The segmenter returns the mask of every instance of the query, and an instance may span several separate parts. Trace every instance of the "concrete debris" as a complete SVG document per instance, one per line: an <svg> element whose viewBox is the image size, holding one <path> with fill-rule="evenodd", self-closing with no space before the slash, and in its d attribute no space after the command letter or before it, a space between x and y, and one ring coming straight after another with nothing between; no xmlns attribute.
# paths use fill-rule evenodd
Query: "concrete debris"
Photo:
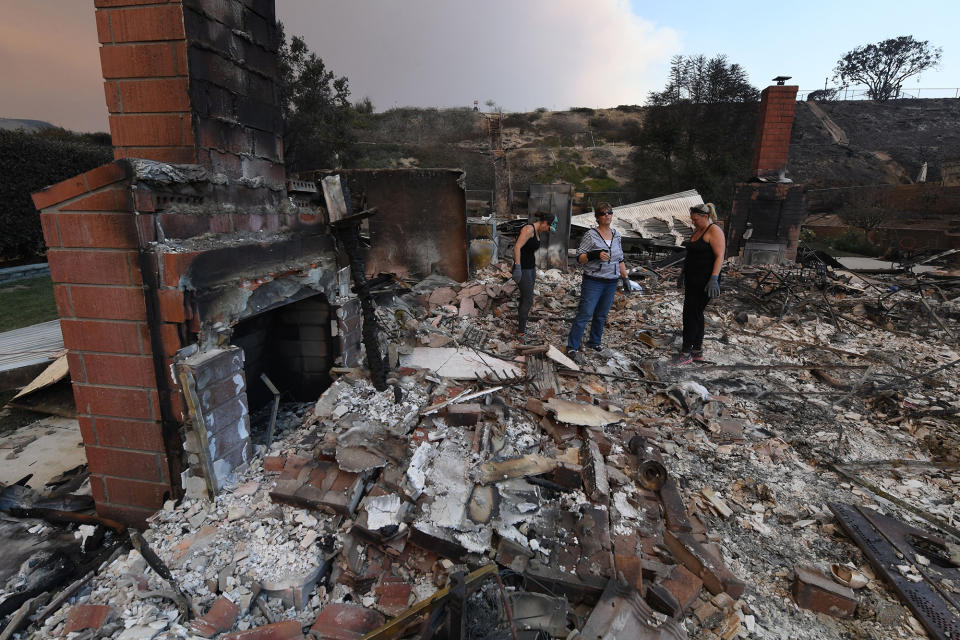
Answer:
<svg viewBox="0 0 960 640"><path fill-rule="evenodd" d="M498 376L506 378L515 378L523 375L520 367L495 357L467 348L455 348L449 347L439 348L415 347L411 353L400 355L400 364L405 367L417 369L427 369L442 377L465 380L474 380L491 376Z"/></svg>
<svg viewBox="0 0 960 640"><path fill-rule="evenodd" d="M521 637L674 638L893 638L918 636L910 618L839 525L828 504L853 502L880 512L911 505L910 522L957 526L960 383L950 368L960 355L941 325L960 318L955 285L915 280L912 286L888 292L889 280L807 267L732 267L724 278L724 295L708 307L705 361L676 367L668 360L679 332L682 297L662 269L641 295L615 297L601 351L585 350L579 368L551 344L567 332L578 303L578 276L554 270L537 275L536 301L523 345L514 331L516 296L506 267L490 266L464 284L431 275L402 296L403 312L377 311L393 360L386 391L378 392L360 369L345 369L315 403L282 405L274 443L256 445L247 464L220 479L224 489L213 499L185 497L156 512L142 536L173 576L167 583L137 550L121 553L100 568L57 609L29 622L19 638L46 638L94 628L98 637L183 639L206 635L234 640L301 638L355 640L375 630L378 638L446 634L457 610L465 627L492 637ZM890 570L911 584L950 562L949 528L924 539ZM19 610L34 570L26 554L0 587L0 603ZM21 528L24 536L45 536L50 527L38 519ZM936 586L955 600L960 579L945 578ZM831 567L837 580L862 589L855 592L814 567ZM95 546L101 533L88 529L79 536Z"/></svg>
<svg viewBox="0 0 960 640"><path fill-rule="evenodd" d="M546 401L546 408L553 412L558 421L568 424L589 427L600 427L618 422L624 419L622 415L607 411L595 406L577 402L573 402L554 397Z"/></svg>

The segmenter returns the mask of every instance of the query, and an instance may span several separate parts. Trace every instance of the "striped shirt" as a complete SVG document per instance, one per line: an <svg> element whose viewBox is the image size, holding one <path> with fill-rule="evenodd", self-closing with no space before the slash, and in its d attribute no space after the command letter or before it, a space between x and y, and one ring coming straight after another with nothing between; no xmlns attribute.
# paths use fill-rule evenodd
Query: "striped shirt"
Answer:
<svg viewBox="0 0 960 640"><path fill-rule="evenodd" d="M624 262L624 254L622 246L620 233L615 229L611 229L613 235L610 243L606 242L596 228L591 228L585 233L577 250L578 256L596 250L605 251L610 254L610 259L605 262L598 259L588 261L583 265L584 275L601 279L614 280L620 278L619 263Z"/></svg>

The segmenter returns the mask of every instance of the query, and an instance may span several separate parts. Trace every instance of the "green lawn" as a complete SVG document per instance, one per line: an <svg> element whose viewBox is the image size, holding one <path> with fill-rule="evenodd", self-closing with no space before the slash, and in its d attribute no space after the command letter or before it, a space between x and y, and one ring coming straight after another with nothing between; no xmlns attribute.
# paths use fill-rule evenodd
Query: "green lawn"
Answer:
<svg viewBox="0 0 960 640"><path fill-rule="evenodd" d="M0 285L0 332L21 328L35 324L57 319L58 315L54 298L52 281L49 276L19 280Z"/></svg>

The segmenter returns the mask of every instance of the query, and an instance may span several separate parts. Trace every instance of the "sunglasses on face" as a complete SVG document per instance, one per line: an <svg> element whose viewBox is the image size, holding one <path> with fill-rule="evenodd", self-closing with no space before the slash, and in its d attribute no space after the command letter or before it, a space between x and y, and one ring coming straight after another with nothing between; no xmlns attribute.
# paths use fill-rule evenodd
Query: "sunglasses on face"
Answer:
<svg viewBox="0 0 960 640"><path fill-rule="evenodd" d="M612 211L605 211L607 212L602 212L598 213L597 217L609 215L613 215Z"/></svg>

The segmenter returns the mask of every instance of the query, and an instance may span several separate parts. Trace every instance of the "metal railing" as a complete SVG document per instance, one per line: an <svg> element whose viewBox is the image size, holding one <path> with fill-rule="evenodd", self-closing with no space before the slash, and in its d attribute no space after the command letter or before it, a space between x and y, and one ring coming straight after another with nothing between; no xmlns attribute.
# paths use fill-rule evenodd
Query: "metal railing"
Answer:
<svg viewBox="0 0 960 640"><path fill-rule="evenodd" d="M901 87L898 94L892 99L913 99L960 98L960 88L947 88L925 87L906 88ZM837 92L833 100L870 100L869 91L867 87L849 87L836 89ZM813 89L811 90L798 90L797 101L804 101L810 93L821 91L825 89Z"/></svg>

